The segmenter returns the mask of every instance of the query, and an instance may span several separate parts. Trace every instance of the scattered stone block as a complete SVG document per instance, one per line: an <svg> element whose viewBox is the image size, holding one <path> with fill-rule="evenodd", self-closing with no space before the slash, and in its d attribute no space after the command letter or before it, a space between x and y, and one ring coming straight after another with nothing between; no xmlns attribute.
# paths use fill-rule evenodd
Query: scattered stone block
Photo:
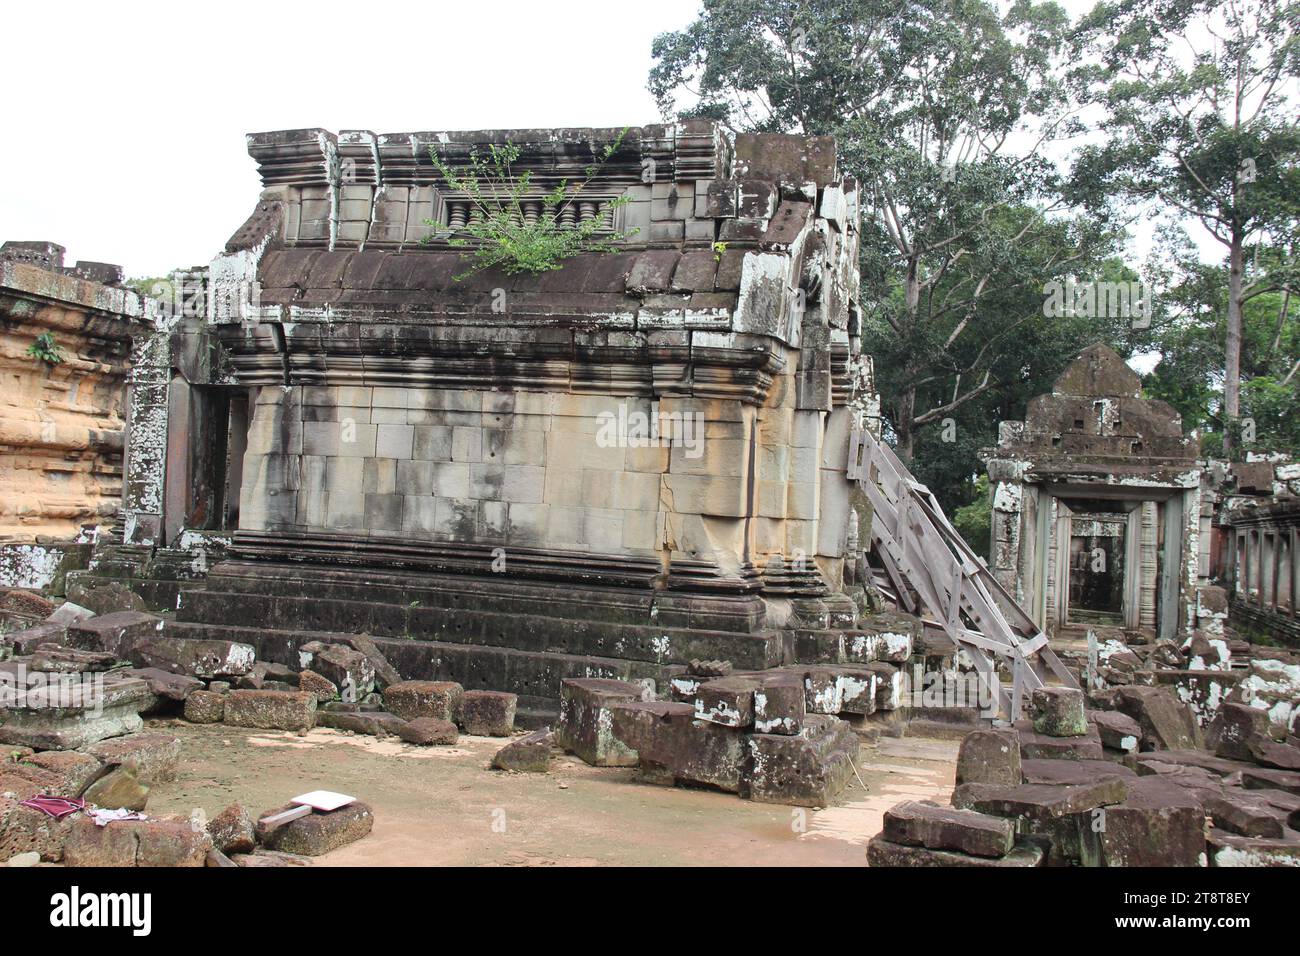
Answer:
<svg viewBox="0 0 1300 956"><path fill-rule="evenodd" d="M355 802L331 812L314 812L264 833L258 826L263 845L269 849L307 856L319 856L363 838L372 830L374 819L372 809L363 802ZM263 818L294 808L289 805L263 814Z"/></svg>
<svg viewBox="0 0 1300 956"><path fill-rule="evenodd" d="M509 737L513 732L518 696L512 693L482 690L464 691L460 706L460 724L466 734L482 736Z"/></svg>
<svg viewBox="0 0 1300 956"><path fill-rule="evenodd" d="M394 736L398 735L407 722L401 718L385 712L337 711L318 710L316 714L317 725L335 730L379 737Z"/></svg>
<svg viewBox="0 0 1300 956"><path fill-rule="evenodd" d="M305 731L315 726L317 702L314 694L299 691L235 690L225 696L225 723L231 726L292 731Z"/></svg>
<svg viewBox="0 0 1300 956"><path fill-rule="evenodd" d="M556 735L548 728L543 728L511 741L500 749L494 756L492 763L493 769L521 772L535 772L544 773L548 771Z"/></svg>
<svg viewBox="0 0 1300 956"><path fill-rule="evenodd" d="M1176 750L1195 749L1201 746L1201 734L1191 709L1183 704L1166 687L1130 686L1120 688L1116 698L1118 708L1139 722L1143 732L1141 747L1144 751L1155 750Z"/></svg>
<svg viewBox="0 0 1300 956"><path fill-rule="evenodd" d="M1206 732L1206 741L1208 748L1218 756L1233 760L1250 761L1254 758L1248 747L1248 740L1258 735L1267 735L1269 728L1269 718L1267 712L1239 702L1225 702L1220 707L1216 716Z"/></svg>
<svg viewBox="0 0 1300 956"><path fill-rule="evenodd" d="M1134 719L1119 711L1094 711L1090 716L1097 729L1098 734L1104 747L1128 753L1137 752L1142 734L1141 726Z"/></svg>
<svg viewBox="0 0 1300 956"><path fill-rule="evenodd" d="M146 683L140 680L119 678L110 673L103 678L102 689L81 683L75 704L57 707L39 706L10 708L4 724L0 726L0 743L28 746L38 750L71 750L83 748L100 740L138 731L143 724L139 713L154 700Z"/></svg>
<svg viewBox="0 0 1300 956"><path fill-rule="evenodd" d="M1022 759L1018 734L1010 729L975 730L963 738L959 748L956 772L956 784L977 783L1013 786L1022 783Z"/></svg>
<svg viewBox="0 0 1300 956"><path fill-rule="evenodd" d="M383 693L383 701L388 711L406 720L429 717L455 722L460 715L460 707L464 692L463 688L459 683L444 681L411 680L399 682L388 687Z"/></svg>
<svg viewBox="0 0 1300 956"><path fill-rule="evenodd" d="M560 748L577 755L589 764L597 766L635 766L638 755L614 736L611 705L646 700L649 696L649 690L641 685L621 681L596 678L574 678L561 681L559 722L556 739Z"/></svg>
<svg viewBox="0 0 1300 956"><path fill-rule="evenodd" d="M749 736L749 798L759 802L818 807L829 806L853 777L855 760L859 749L859 739L847 722L825 715L809 715L803 732L794 736L755 734Z"/></svg>
<svg viewBox="0 0 1300 956"><path fill-rule="evenodd" d="M1019 738L1021 757L1028 759L1103 760L1104 756L1099 733L1095 726L1089 726L1084 735L1071 737L1058 737L1037 733L1030 721L1022 720L1014 724Z"/></svg>
<svg viewBox="0 0 1300 956"><path fill-rule="evenodd" d="M251 816L243 806L236 802L218 814L208 823L207 829L215 849L224 854L249 853L253 851L256 845L254 824Z"/></svg>
<svg viewBox="0 0 1300 956"><path fill-rule="evenodd" d="M253 668L256 661L255 649L251 645L222 639L193 639L158 636L137 641L131 653L131 660L137 667L151 667L170 672L201 678L238 677L248 674Z"/></svg>
<svg viewBox="0 0 1300 956"><path fill-rule="evenodd" d="M194 690L186 697L184 705L184 717L188 722L202 724L219 723L223 720L225 711L225 696L219 693L203 690Z"/></svg>
<svg viewBox="0 0 1300 956"><path fill-rule="evenodd" d="M375 673L374 666L366 654L343 644L325 644L315 653L307 670L313 671L325 678L349 699L360 699L375 689Z"/></svg>
<svg viewBox="0 0 1300 956"><path fill-rule="evenodd" d="M952 800L954 807L1032 823L1044 823L1097 808L1122 802L1128 794L1128 780L1115 776L1080 785L1026 784L1011 787L986 784L963 784L955 789Z"/></svg>
<svg viewBox="0 0 1300 956"><path fill-rule="evenodd" d="M686 703L648 700L617 703L608 706L612 736L625 752L637 755L643 780L654 783L712 787L734 793L741 792L745 784L748 759L744 735L734 728L696 719L694 706Z"/></svg>
<svg viewBox="0 0 1300 956"><path fill-rule="evenodd" d="M402 678L373 640L368 635L347 635L342 640L367 657L373 671L376 689L381 691L387 687L400 682Z"/></svg>
<svg viewBox="0 0 1300 956"><path fill-rule="evenodd" d="M87 788L83 796L87 803L105 809L124 809L134 811L143 811L147 806L150 788L139 781L133 769L128 766L115 769L98 779Z"/></svg>
<svg viewBox="0 0 1300 956"><path fill-rule="evenodd" d="M206 831L197 830L188 820L113 821L100 828L89 816L78 814L73 817L64 847L63 862L71 867L201 867L205 865L207 852L213 847Z"/></svg>
<svg viewBox="0 0 1300 956"><path fill-rule="evenodd" d="M1032 705L1036 712L1033 725L1037 733L1053 737L1080 737L1087 733L1084 696L1081 690L1064 687L1044 687L1033 690Z"/></svg>
<svg viewBox="0 0 1300 956"><path fill-rule="evenodd" d="M1213 828L1207 838L1209 865L1216 867L1300 867L1300 839L1275 839L1243 837Z"/></svg>
<svg viewBox="0 0 1300 956"><path fill-rule="evenodd" d="M754 725L754 692L759 686L756 680L744 677L733 676L706 681L699 686L695 699L695 715L697 719L733 728L748 728Z"/></svg>
<svg viewBox="0 0 1300 956"><path fill-rule="evenodd" d="M804 678L805 696L805 706L807 714L837 715L842 711L844 699L843 694L844 689L836 670L829 668L811 668L805 672Z"/></svg>
<svg viewBox="0 0 1300 956"><path fill-rule="evenodd" d="M803 727L806 711L804 684L800 676L791 672L763 678L758 688L753 692L754 728L756 733L796 735Z"/></svg>
<svg viewBox="0 0 1300 956"><path fill-rule="evenodd" d="M419 746L442 745L455 745L459 738L459 731L456 725L449 721L432 717L420 717L402 724L395 732L405 742Z"/></svg>
<svg viewBox="0 0 1300 956"><path fill-rule="evenodd" d="M1300 795L1300 772L1260 767L1246 769L1242 771L1242 783L1248 789L1276 789L1295 795Z"/></svg>
<svg viewBox="0 0 1300 956"><path fill-rule="evenodd" d="M15 798L0 797L0 861L8 860L23 853L36 852L42 861L57 862L63 858L63 849L73 817L67 817L57 820L41 811L22 806L19 801L35 794ZM6 789L0 784L0 791Z"/></svg>
<svg viewBox="0 0 1300 956"><path fill-rule="evenodd" d="M149 692L159 699L149 709L157 709L163 701L183 702L192 691L205 689L204 683L198 679L187 675L177 674L157 668L131 668L118 671L119 675L143 680L148 684Z"/></svg>
<svg viewBox="0 0 1300 956"><path fill-rule="evenodd" d="M0 635L0 648L9 647L14 655L25 656L33 654L40 645L48 643L63 643L66 639L67 626L46 622L27 629Z"/></svg>
<svg viewBox="0 0 1300 956"><path fill-rule="evenodd" d="M876 706L878 711L892 711L901 708L903 704L903 674L899 667L888 663L880 662L867 665L868 669L877 675Z"/></svg>
<svg viewBox="0 0 1300 956"><path fill-rule="evenodd" d="M943 807L928 802L906 801L885 812L881 837L894 843L940 850L950 850L983 857L1000 858L1011 852L1015 839L1015 828L1009 820L972 811Z"/></svg>
<svg viewBox="0 0 1300 956"><path fill-rule="evenodd" d="M1194 867L1204 865L1206 848L1205 839L1205 813L1195 796L1161 777L1148 776L1125 781L1127 792L1123 802L1102 807L1099 815L1079 827L1081 838L1081 859L1085 865L1113 867Z"/></svg>
<svg viewBox="0 0 1300 956"><path fill-rule="evenodd" d="M37 672L61 674L77 674L108 671L117 661L116 654L75 649L45 643L37 648L28 664L28 670Z"/></svg>
<svg viewBox="0 0 1300 956"><path fill-rule="evenodd" d="M1022 761L1023 782L1033 784L1082 785L1106 777L1137 778L1135 771L1116 762L1105 760L1079 760L1031 759Z"/></svg>
<svg viewBox="0 0 1300 956"><path fill-rule="evenodd" d="M106 652L121 660L130 660L134 646L139 642L158 637L163 627L163 619L139 610L122 610L69 624L64 642L67 646L91 651Z"/></svg>
<svg viewBox="0 0 1300 956"><path fill-rule="evenodd" d="M1247 740L1247 749L1253 759L1263 766L1281 770L1300 770L1300 747L1275 741L1263 735L1256 735Z"/></svg>
<svg viewBox="0 0 1300 956"><path fill-rule="evenodd" d="M131 768L142 783L150 786L175 779L181 754L181 738L162 733L140 733L117 739L105 740L87 748L87 752L97 758L106 766L119 766Z"/></svg>
<svg viewBox="0 0 1300 956"><path fill-rule="evenodd" d="M1270 805L1267 801L1253 796L1253 792L1226 788L1217 793L1203 795L1200 800L1205 813L1211 817L1215 827L1240 836L1279 839L1283 837L1286 824L1286 813Z"/></svg>
<svg viewBox="0 0 1300 956"><path fill-rule="evenodd" d="M876 835L868 844L867 858L870 867L1036 867L1044 865L1044 853L1040 846L1027 843L1018 844L1005 856L998 858L981 857L948 850L938 850L889 842L883 835Z"/></svg>
<svg viewBox="0 0 1300 956"><path fill-rule="evenodd" d="M301 691L308 692L315 694L319 704L339 698L339 688L329 679L315 671L304 670L300 672L298 686Z"/></svg>

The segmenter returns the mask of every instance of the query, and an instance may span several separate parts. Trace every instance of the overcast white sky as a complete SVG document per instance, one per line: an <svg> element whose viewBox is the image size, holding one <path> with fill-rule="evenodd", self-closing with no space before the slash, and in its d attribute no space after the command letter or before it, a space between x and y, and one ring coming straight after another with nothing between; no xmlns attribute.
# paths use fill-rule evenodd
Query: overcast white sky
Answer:
<svg viewBox="0 0 1300 956"><path fill-rule="evenodd" d="M4 149L0 151L0 239L51 240L68 247L67 258L117 262L135 277L209 261L253 209L261 186L243 140L247 132L304 127L361 128L383 133L415 130L636 125L660 120L646 85L653 36L689 24L699 0L521 2L514 0L460 4L395 0L378 3L221 0L204 4L50 0L5 6L5 49L0 74L6 94L3 111Z"/></svg>

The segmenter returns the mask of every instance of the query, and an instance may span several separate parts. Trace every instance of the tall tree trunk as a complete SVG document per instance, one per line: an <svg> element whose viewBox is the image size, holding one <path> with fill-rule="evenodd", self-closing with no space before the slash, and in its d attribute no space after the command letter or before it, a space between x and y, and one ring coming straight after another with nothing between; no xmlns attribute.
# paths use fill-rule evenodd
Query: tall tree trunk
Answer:
<svg viewBox="0 0 1300 956"><path fill-rule="evenodd" d="M1243 238L1239 229L1234 228L1231 240L1229 258L1229 281L1225 354L1224 401L1224 453L1232 451L1235 441L1235 432L1240 414L1240 373L1242 334L1242 297L1244 265Z"/></svg>
<svg viewBox="0 0 1300 956"><path fill-rule="evenodd" d="M897 435L897 452L901 460L905 463L910 464L912 460L914 451L914 427L916 392L914 387L906 386L898 402L895 426ZM909 374L908 379L911 380L913 376Z"/></svg>

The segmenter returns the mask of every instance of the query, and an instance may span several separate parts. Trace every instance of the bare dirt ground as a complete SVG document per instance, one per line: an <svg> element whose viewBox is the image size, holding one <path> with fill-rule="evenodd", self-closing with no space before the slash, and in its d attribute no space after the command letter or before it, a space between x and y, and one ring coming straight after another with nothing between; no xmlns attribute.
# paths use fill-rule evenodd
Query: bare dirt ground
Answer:
<svg viewBox="0 0 1300 956"><path fill-rule="evenodd" d="M183 753L178 781L158 785L150 796L150 813L187 813L200 806L210 817L235 800L256 815L308 790L329 789L351 794L373 806L376 823L369 837L314 861L317 866L495 865L500 866L666 865L865 865L865 843L881 828L883 811L905 798L949 800L957 742L917 738L883 739L878 747L864 745L857 769L867 789L855 780L840 805L819 811L750 802L726 793L639 784L635 770L588 767L575 757L557 757L549 774L510 774L487 769L492 756L504 740L464 736L456 747L415 747L396 741L315 729L306 736L159 720L151 727L181 736Z"/></svg>

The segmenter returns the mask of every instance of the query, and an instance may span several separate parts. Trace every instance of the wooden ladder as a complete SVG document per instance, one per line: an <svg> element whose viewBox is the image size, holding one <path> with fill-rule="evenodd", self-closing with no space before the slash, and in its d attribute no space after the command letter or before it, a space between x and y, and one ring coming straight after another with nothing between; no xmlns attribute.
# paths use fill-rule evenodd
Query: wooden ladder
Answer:
<svg viewBox="0 0 1300 956"><path fill-rule="evenodd" d="M959 648L965 649L984 680L997 689L998 699L1011 720L1019 720L1023 698L1052 679L1065 686L1077 687L1075 680L1048 645L1047 637L1001 585L951 525L931 491L914 478L888 445L863 428L854 428L850 440L847 477L858 482L872 506L871 536L875 551L892 584L901 608L944 630ZM1013 679L1009 689L1001 680L999 664L1008 665Z"/></svg>

